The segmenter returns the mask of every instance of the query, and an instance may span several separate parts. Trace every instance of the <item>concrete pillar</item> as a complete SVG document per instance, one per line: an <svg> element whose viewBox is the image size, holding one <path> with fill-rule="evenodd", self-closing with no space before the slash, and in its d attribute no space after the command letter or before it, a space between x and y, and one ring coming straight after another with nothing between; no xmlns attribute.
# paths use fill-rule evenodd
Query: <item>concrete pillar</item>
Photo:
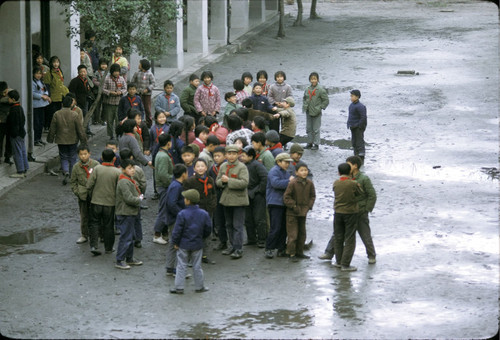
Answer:
<svg viewBox="0 0 500 340"><path fill-rule="evenodd" d="M175 51L170 48L167 49L167 53L160 60L156 61L156 65L158 65L164 68L175 68L181 71L184 69L184 36L183 13L182 0L176 0L177 4L177 12L178 10L177 19L173 22L169 22L168 24L171 29L175 31L175 35L172 36L173 43L176 47Z"/></svg>
<svg viewBox="0 0 500 340"><path fill-rule="evenodd" d="M278 0L265 0L266 4L266 10L273 10L277 11L278 9Z"/></svg>
<svg viewBox="0 0 500 340"><path fill-rule="evenodd" d="M225 41L227 37L227 0L216 0L211 2L211 17L210 36L211 40L221 40Z"/></svg>
<svg viewBox="0 0 500 340"><path fill-rule="evenodd" d="M250 26L255 26L265 21L265 0L250 0L249 5L249 22Z"/></svg>
<svg viewBox="0 0 500 340"><path fill-rule="evenodd" d="M189 53L200 53L204 56L208 55L208 0L188 0L187 17L187 49Z"/></svg>
<svg viewBox="0 0 500 340"><path fill-rule="evenodd" d="M237 29L245 31L249 28L249 0L233 0L231 3L231 29Z"/></svg>

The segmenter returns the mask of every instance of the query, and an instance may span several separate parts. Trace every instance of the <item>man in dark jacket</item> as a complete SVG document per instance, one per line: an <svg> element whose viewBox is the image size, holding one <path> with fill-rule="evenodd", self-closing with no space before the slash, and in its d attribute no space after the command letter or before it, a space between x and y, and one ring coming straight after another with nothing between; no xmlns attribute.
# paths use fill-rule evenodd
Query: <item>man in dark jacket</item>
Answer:
<svg viewBox="0 0 500 340"><path fill-rule="evenodd" d="M8 135L12 146L15 164L16 165L17 173L9 176L13 178L24 178L29 167L25 145L25 141L26 131L24 127L26 118L25 117L24 111L19 102L20 97L17 90L12 90L8 92L8 101L10 105L9 113L7 117L6 123Z"/></svg>
<svg viewBox="0 0 500 340"><path fill-rule="evenodd" d="M364 162L365 152L364 132L367 125L367 121L366 106L359 101L361 94L359 90L352 90L350 98L351 98L351 103L349 107L349 113L348 117L347 126L351 131L352 138L351 136L352 145L354 150L354 154L360 157Z"/></svg>
<svg viewBox="0 0 500 340"><path fill-rule="evenodd" d="M79 65L77 69L78 69L78 76L72 79L68 87L69 91L75 94L75 97L78 107L80 107L83 113L83 117L85 117L88 111L88 104L87 97L91 94L91 89L94 85L92 81L88 79L87 72L87 67L84 65ZM90 120L85 128L88 135L90 135L90 127L89 129Z"/></svg>

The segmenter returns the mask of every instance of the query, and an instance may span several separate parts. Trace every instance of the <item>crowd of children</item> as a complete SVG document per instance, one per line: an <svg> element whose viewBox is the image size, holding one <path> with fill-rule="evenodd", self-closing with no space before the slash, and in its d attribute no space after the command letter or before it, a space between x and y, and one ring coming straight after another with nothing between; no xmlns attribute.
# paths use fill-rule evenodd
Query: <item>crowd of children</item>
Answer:
<svg viewBox="0 0 500 340"><path fill-rule="evenodd" d="M58 57L51 57L49 68L34 67L33 83L35 142L41 145L43 125L51 127L46 141L58 143L65 184L70 180L72 190L77 198L81 219L79 244L89 242L91 254L101 255L99 240L103 241L105 254L116 251L116 267L123 270L143 263L134 256L134 247L142 248L143 230L140 214L146 188L146 179L141 166L153 167L153 199L158 199L158 214L152 232L152 242L167 247L166 275L176 275L175 286L170 292L182 295L188 261L193 265L196 292L208 291L204 285L201 263L216 263L208 257L213 249L236 260L243 257L243 245L262 247L266 258L287 257L293 262L306 258L306 216L314 205L316 194L309 167L301 159L305 149L296 142L289 147L296 134L295 99L283 71L275 72L275 84L268 85L268 74L263 69L256 74L257 82L252 84L253 76L249 71L233 82L234 92L224 93L225 109L221 110L221 96L211 71L203 71L200 78L193 73L189 78L189 84L178 97L170 80L164 81L162 93L152 100L155 79L148 60L141 59L139 69L127 84L128 63L117 46L107 75L108 60L100 59L90 87L86 65L78 66L79 76L71 85L78 96L67 92ZM365 244L370 263L375 263L375 253L367 214L374 208L376 195L368 177L359 171L364 157L363 131L366 127L366 108L359 102L360 92L354 89L351 93L348 127L352 132L355 155L338 167L340 179L334 182L335 202L334 233L321 259L337 258L334 265L345 271L356 270L350 263L354 252L356 229ZM6 122L17 171L12 177L24 177L28 167L24 138L24 116L17 91L9 90L1 83L3 95L8 97L9 112ZM308 143L305 148L318 149L322 111L329 105L327 92L319 84L319 75L314 72L309 75L310 86L304 91L303 108L307 122ZM109 140L98 162L92 159L86 140L83 118L88 110L87 97L78 100L95 86L102 89L102 108L95 111L94 124L106 123ZM214 247L209 245L214 236L220 243ZM118 247L114 250L115 234L119 234Z"/></svg>

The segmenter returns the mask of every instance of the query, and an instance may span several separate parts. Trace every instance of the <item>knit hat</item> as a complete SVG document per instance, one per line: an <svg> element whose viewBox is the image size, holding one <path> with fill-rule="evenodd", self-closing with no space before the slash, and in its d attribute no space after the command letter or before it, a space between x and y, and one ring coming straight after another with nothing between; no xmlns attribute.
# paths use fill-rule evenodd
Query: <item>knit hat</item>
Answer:
<svg viewBox="0 0 500 340"><path fill-rule="evenodd" d="M286 161L290 162L293 161L288 153L284 152L278 154L275 159L276 163L278 161Z"/></svg>
<svg viewBox="0 0 500 340"><path fill-rule="evenodd" d="M274 130L270 130L266 133L265 138L265 139L273 143L278 143L280 140L279 133Z"/></svg>
<svg viewBox="0 0 500 340"><path fill-rule="evenodd" d="M237 152L237 154L240 150L240 147L236 145L232 144L231 145L227 145L225 149L226 153L229 152Z"/></svg>
<svg viewBox="0 0 500 340"><path fill-rule="evenodd" d="M356 89L351 91L350 90L350 94L357 96L359 99L361 96L361 94L359 90Z"/></svg>
<svg viewBox="0 0 500 340"><path fill-rule="evenodd" d="M294 143L290 148L290 154L297 153L302 154L304 153L304 149L303 148L300 144Z"/></svg>
<svg viewBox="0 0 500 340"><path fill-rule="evenodd" d="M187 199L192 203L195 204L199 203L200 199L200 195L198 191L195 189L190 189L182 192L182 196Z"/></svg>
<svg viewBox="0 0 500 340"><path fill-rule="evenodd" d="M293 97L290 96L286 98L285 99L284 101L288 103L291 106L289 107L293 107L295 106L295 102L293 98Z"/></svg>

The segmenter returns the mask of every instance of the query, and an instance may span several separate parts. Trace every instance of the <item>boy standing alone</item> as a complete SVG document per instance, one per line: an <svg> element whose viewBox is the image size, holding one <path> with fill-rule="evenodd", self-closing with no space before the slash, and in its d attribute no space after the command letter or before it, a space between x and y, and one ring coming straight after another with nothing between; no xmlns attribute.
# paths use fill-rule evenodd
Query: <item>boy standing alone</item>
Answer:
<svg viewBox="0 0 500 340"><path fill-rule="evenodd" d="M349 107L349 112L347 124L347 128L351 130L351 138L352 144L354 151L354 155L360 157L363 162L365 157L365 149L364 132L367 125L367 121L366 106L359 101L361 94L359 90L352 90L350 98L351 98L351 103Z"/></svg>

